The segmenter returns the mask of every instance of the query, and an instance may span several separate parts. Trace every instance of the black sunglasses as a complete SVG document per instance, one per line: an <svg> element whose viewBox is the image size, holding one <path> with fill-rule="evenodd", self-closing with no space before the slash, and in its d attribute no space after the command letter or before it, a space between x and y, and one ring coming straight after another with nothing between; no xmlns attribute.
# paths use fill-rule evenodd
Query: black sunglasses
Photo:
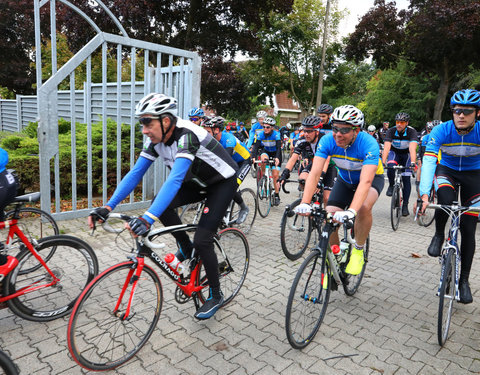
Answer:
<svg viewBox="0 0 480 375"><path fill-rule="evenodd" d="M197 121L201 118L198 117L190 117L190 121Z"/></svg>
<svg viewBox="0 0 480 375"><path fill-rule="evenodd" d="M353 130L353 127L341 128L334 126L332 126L332 131L335 133L341 132L339 133L343 134L347 134Z"/></svg>
<svg viewBox="0 0 480 375"><path fill-rule="evenodd" d="M475 112L477 110L473 109L457 108L452 109L452 111L454 114L459 115L463 113L465 115L469 115Z"/></svg>
<svg viewBox="0 0 480 375"><path fill-rule="evenodd" d="M153 120L159 119L159 117L143 117L139 119L139 123L143 126L148 126L152 121Z"/></svg>
<svg viewBox="0 0 480 375"><path fill-rule="evenodd" d="M264 129L269 129L273 127L270 126L263 126Z"/></svg>

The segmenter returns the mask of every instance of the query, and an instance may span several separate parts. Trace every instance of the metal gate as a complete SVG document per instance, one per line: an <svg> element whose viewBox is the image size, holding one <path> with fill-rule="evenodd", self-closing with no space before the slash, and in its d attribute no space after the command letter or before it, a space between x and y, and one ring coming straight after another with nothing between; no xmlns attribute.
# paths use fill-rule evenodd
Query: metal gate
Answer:
<svg viewBox="0 0 480 375"><path fill-rule="evenodd" d="M50 211L54 199L53 215L57 219L66 219L88 215L97 198L104 205L107 201L108 183L112 184L112 174L115 178L115 187L122 177L122 142L126 140L122 133L122 124L129 126L129 160L130 168L135 163L136 136L139 132L134 115L135 105L141 97L151 92L160 92L175 97L179 104L179 115L184 118L190 108L200 104L200 79L201 61L196 53L129 38L126 32L114 15L100 0L95 0L116 24L121 35L116 35L104 32L84 13L66 0L34 0L35 14L37 94L38 98L38 136L40 151L40 184L42 209ZM42 84L40 7L50 4L50 30L56 30L56 1L68 6L84 18L97 34L77 53L70 60L57 70L56 33L51 33L52 76ZM127 202L119 205L117 211L147 207L150 200L159 189L166 176L166 171L162 163L155 163L155 168L151 168L144 177L140 196L131 194ZM59 138L58 93L60 83L69 81L70 95L71 152L66 157L66 151L62 149L60 161ZM92 148L99 145L92 144L92 130L100 125L91 120L92 107L100 107L101 141L101 179L93 180L93 172L99 173L93 162ZM86 79L83 83L86 124L79 124L76 115L76 75L82 65L86 72ZM77 133L86 131L87 153L86 165L78 166L77 153ZM116 82L112 91L111 82L107 83L107 54L116 56ZM101 54L102 77L100 82L92 82L92 57L96 54ZM143 82L136 82L136 68L138 58L143 58ZM92 87L100 83L102 90L101 99L92 100ZM107 131L108 117L117 122L115 134ZM113 136L116 140L116 151L107 150L107 143ZM122 82L122 71L130 67L130 80ZM94 197L93 191L101 192L99 197ZM86 176L80 183L79 174ZM64 164L70 164L72 168L64 168ZM62 191L68 190L68 199ZM87 201L80 207L80 200Z"/></svg>

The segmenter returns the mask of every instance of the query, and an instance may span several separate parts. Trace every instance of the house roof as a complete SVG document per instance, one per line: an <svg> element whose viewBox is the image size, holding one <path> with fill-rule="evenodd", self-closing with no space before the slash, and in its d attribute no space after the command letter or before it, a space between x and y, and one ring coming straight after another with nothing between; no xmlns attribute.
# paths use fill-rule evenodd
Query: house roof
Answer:
<svg viewBox="0 0 480 375"><path fill-rule="evenodd" d="M287 92L285 91L274 95L275 96L274 101L274 108L279 111L294 112L301 112L299 107L297 103L295 103L293 99L289 97Z"/></svg>

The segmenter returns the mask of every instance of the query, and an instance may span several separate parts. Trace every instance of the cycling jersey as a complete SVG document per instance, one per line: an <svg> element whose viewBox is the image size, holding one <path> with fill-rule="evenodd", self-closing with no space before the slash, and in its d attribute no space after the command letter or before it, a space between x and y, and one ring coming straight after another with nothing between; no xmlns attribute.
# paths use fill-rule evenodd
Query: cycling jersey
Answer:
<svg viewBox="0 0 480 375"><path fill-rule="evenodd" d="M456 171L480 170L480 121L476 121L474 128L467 134L463 135L459 135L452 120L436 126L432 130L426 148L423 161L422 172L420 186L420 195L429 194L431 187L437 163L438 154L441 151L442 156L439 164Z"/></svg>
<svg viewBox="0 0 480 375"><path fill-rule="evenodd" d="M264 129L258 120L257 122L253 124L249 132L249 139L247 145L248 148L250 148L253 144L256 139L257 134Z"/></svg>
<svg viewBox="0 0 480 375"><path fill-rule="evenodd" d="M332 122L330 119L327 123L322 125L321 132L326 135L327 134L332 133Z"/></svg>
<svg viewBox="0 0 480 375"><path fill-rule="evenodd" d="M254 148L252 152L253 155L256 155L256 151L258 151L258 148L262 147L266 152L271 154L274 153L276 154L276 158L280 159L281 155L281 144L280 133L274 129L269 135L266 135L264 131L258 132L257 139L254 144Z"/></svg>
<svg viewBox="0 0 480 375"><path fill-rule="evenodd" d="M298 155L300 155L305 159L312 160L315 155L315 152L320 138L323 137L323 134L319 134L319 139L318 137L317 142L311 143L309 142L304 138L299 139L295 146L294 150L293 152Z"/></svg>
<svg viewBox="0 0 480 375"><path fill-rule="evenodd" d="M384 142L392 142L391 149L397 153L409 153L409 146L412 141L418 143L418 136L417 132L413 127L407 126L403 132L399 133L395 126L387 130L385 135Z"/></svg>
<svg viewBox="0 0 480 375"><path fill-rule="evenodd" d="M341 147L337 146L332 133L328 134L320 139L315 155L327 159L328 155L335 162L340 177L346 182L350 184L358 184L360 180L360 174L363 165L378 165L376 174L383 174L383 167L380 158L379 146L375 139L366 133L361 132L356 135L355 142L345 149Z"/></svg>
<svg viewBox="0 0 480 375"><path fill-rule="evenodd" d="M250 157L250 153L246 145L243 143L231 133L223 132L221 138L219 142L227 151L232 157L234 161L238 163L242 162L246 160Z"/></svg>

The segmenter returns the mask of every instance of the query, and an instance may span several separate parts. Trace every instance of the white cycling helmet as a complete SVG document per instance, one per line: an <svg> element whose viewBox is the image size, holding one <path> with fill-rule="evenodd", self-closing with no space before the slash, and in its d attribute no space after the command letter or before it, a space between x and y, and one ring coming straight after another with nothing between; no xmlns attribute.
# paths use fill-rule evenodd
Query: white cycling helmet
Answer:
<svg viewBox="0 0 480 375"><path fill-rule="evenodd" d="M137 105L135 111L136 116L148 115L158 116L169 113L174 116L178 115L177 114L177 101L175 98L167 96L163 94L155 93L151 93L142 98Z"/></svg>
<svg viewBox="0 0 480 375"><path fill-rule="evenodd" d="M377 130L376 129L375 125L369 125L367 129L369 132L373 132Z"/></svg>
<svg viewBox="0 0 480 375"><path fill-rule="evenodd" d="M287 123L286 126L286 128L290 130L292 127L290 123Z"/></svg>
<svg viewBox="0 0 480 375"><path fill-rule="evenodd" d="M268 115L266 111L262 110L261 110L257 112L256 117L257 119L262 118L264 118L265 119Z"/></svg>
<svg viewBox="0 0 480 375"><path fill-rule="evenodd" d="M359 110L359 109L352 105L343 105L345 106L336 107L331 117L332 122L343 124L351 125L353 126L362 128L364 124L364 117L363 112Z"/></svg>
<svg viewBox="0 0 480 375"><path fill-rule="evenodd" d="M272 117L265 117L264 120L264 124L274 126L276 125L276 122L274 118Z"/></svg>

